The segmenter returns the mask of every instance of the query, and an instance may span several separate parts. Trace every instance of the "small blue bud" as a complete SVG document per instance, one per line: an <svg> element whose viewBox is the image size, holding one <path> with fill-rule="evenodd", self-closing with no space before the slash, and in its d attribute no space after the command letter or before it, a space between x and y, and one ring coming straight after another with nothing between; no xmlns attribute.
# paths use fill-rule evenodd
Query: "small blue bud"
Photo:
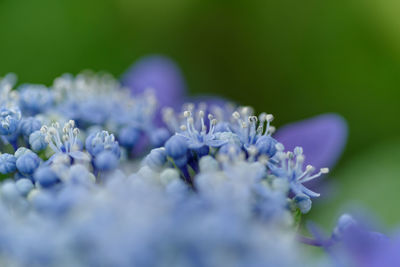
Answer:
<svg viewBox="0 0 400 267"><path fill-rule="evenodd" d="M0 155L0 173L5 174L11 173L15 171L16 171L16 157L10 154L5 153Z"/></svg>
<svg viewBox="0 0 400 267"><path fill-rule="evenodd" d="M126 126L120 130L118 138L119 142L122 146L130 148L134 147L138 140L139 140L140 136L141 135L139 130L134 127L130 126Z"/></svg>
<svg viewBox="0 0 400 267"><path fill-rule="evenodd" d="M100 171L110 171L115 169L116 168L117 168L119 162L118 158L115 154L110 151L106 150L104 150L104 151L98 154L95 159L94 162L95 167Z"/></svg>
<svg viewBox="0 0 400 267"><path fill-rule="evenodd" d="M17 159L24 155L28 153L33 153L30 149L23 147L21 147L16 150L18 151L15 151L14 155Z"/></svg>
<svg viewBox="0 0 400 267"><path fill-rule="evenodd" d="M179 135L174 135L166 142L165 146L168 157L169 156L175 159L181 158L186 156L188 150L188 146L187 142L185 138Z"/></svg>
<svg viewBox="0 0 400 267"><path fill-rule="evenodd" d="M16 165L18 171L25 175L29 175L33 174L40 164L40 159L36 154L32 152L29 152L17 158Z"/></svg>
<svg viewBox="0 0 400 267"><path fill-rule="evenodd" d="M277 152L276 145L278 143L275 139L270 136L260 136L262 137L258 138L255 145L257 149L260 154L266 155L269 157L273 157L276 153Z"/></svg>
<svg viewBox="0 0 400 267"><path fill-rule="evenodd" d="M19 126L19 130L22 135L26 137L30 137L28 136L35 131L36 131L40 130L41 126L42 126L40 121L35 118L31 117L27 117L29 118L24 118L20 121Z"/></svg>
<svg viewBox="0 0 400 267"><path fill-rule="evenodd" d="M296 195L294 199L295 202L297 206L303 214L307 213L310 211L312 204L310 197L304 194L300 194L302 195Z"/></svg>
<svg viewBox="0 0 400 267"><path fill-rule="evenodd" d="M158 170L159 169L164 165L167 159L166 156L166 152L165 148L155 148L157 149L152 149L151 151L146 157L144 161L150 168Z"/></svg>
<svg viewBox="0 0 400 267"><path fill-rule="evenodd" d="M159 147L163 146L168 139L171 135L167 129L163 128L159 128L157 129L151 133L150 138L153 147Z"/></svg>
<svg viewBox="0 0 400 267"><path fill-rule="evenodd" d="M92 133L92 134L88 136L85 142L85 146L87 151L93 156L95 157L102 152L106 150L112 152L119 160L120 154L120 148L118 143L115 139L114 135L110 134L106 131L102 131L100 132Z"/></svg>
<svg viewBox="0 0 400 267"><path fill-rule="evenodd" d="M30 191L34 188L34 186L31 180L26 178L23 178L16 181L16 187L18 190L23 196L27 196Z"/></svg>
<svg viewBox="0 0 400 267"><path fill-rule="evenodd" d="M37 152L45 149L47 146L48 145L46 141L45 140L45 135L40 131L35 131L29 135L29 143L32 149L32 150Z"/></svg>
<svg viewBox="0 0 400 267"><path fill-rule="evenodd" d="M42 187L46 188L50 187L59 182L59 179L56 173L48 166L44 166L39 168L35 171L34 177L35 181L37 181Z"/></svg>

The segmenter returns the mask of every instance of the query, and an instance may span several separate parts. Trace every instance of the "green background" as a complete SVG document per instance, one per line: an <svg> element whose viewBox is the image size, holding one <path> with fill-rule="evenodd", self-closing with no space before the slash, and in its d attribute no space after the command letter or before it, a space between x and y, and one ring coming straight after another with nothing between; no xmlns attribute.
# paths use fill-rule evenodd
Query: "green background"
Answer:
<svg viewBox="0 0 400 267"><path fill-rule="evenodd" d="M231 0L149 0L143 1L121 0L0 0L0 76L11 71L17 73L21 82L43 83L50 84L55 77L65 72L76 73L84 69L106 70L119 77L132 62L145 55L159 53L172 57L181 66L191 94L214 93L274 114L277 126L324 112L337 112L346 118L350 127L349 141L344 156L330 178L337 182L338 193L335 198L317 205L310 217L324 224L333 220L344 203L354 199L369 207L388 224L397 225L400 220L400 213L396 213L397 193L400 189L399 165L400 155L399 123L400 75L400 2L395 0L312 0L306 1L284 0L245 1Z"/></svg>

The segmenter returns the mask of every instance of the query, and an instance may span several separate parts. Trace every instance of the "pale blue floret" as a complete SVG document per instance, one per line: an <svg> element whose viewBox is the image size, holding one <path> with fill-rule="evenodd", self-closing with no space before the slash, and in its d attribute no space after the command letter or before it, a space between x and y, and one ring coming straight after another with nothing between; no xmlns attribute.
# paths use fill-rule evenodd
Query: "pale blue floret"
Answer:
<svg viewBox="0 0 400 267"><path fill-rule="evenodd" d="M25 147L20 147L15 151L14 155L17 159L24 155L28 153L34 153L31 150Z"/></svg>
<svg viewBox="0 0 400 267"><path fill-rule="evenodd" d="M131 148L135 146L139 140L140 138L141 133L140 132L136 127L132 126L125 126L119 131L118 136L118 140L122 147L123 146L129 148Z"/></svg>
<svg viewBox="0 0 400 267"><path fill-rule="evenodd" d="M97 170L102 171L111 171L117 168L119 160L117 156L111 151L109 150L105 150L96 155L96 156L94 160L94 164Z"/></svg>
<svg viewBox="0 0 400 267"><path fill-rule="evenodd" d="M310 197L304 194L300 194L295 196L294 201L295 203L302 213L307 213L310 211L312 204Z"/></svg>
<svg viewBox="0 0 400 267"><path fill-rule="evenodd" d="M30 191L34 188L34 186L31 180L26 178L22 178L22 179L17 180L15 184L16 186L16 187L21 194L21 195L26 196L27 196Z"/></svg>
<svg viewBox="0 0 400 267"><path fill-rule="evenodd" d="M18 106L18 94L16 90L12 90L15 85L17 81L17 77L14 73L10 73L1 78L0 76L0 108L14 108Z"/></svg>
<svg viewBox="0 0 400 267"><path fill-rule="evenodd" d="M329 172L328 168L322 168L318 173L314 174L314 169L311 165L307 165L305 169L303 169L304 159L303 151L301 147L296 147L293 152L289 152L285 153L283 145L279 144L276 147L278 151L275 156L268 164L271 173L277 177L286 179L289 183L291 191L297 196L301 196L300 200L303 202L296 201L301 204L303 210L307 210L309 208L306 208L309 202L306 200L304 196L311 197L319 197L319 194L305 187L303 184Z"/></svg>
<svg viewBox="0 0 400 267"><path fill-rule="evenodd" d="M6 181L2 183L0 190L2 199L9 203L10 204L19 200L20 198L20 194L14 182L15 181L7 180Z"/></svg>
<svg viewBox="0 0 400 267"><path fill-rule="evenodd" d="M163 146L168 139L171 135L167 129L163 128L159 128L150 132L150 140L153 147L159 147Z"/></svg>
<svg viewBox="0 0 400 267"><path fill-rule="evenodd" d="M54 99L53 92L49 90L49 89L42 85L37 85L27 84L19 87L19 104L23 113L29 115L35 115L39 113L42 113L46 111L53 105Z"/></svg>
<svg viewBox="0 0 400 267"><path fill-rule="evenodd" d="M16 166L19 172L24 175L28 175L28 176L32 175L39 166L40 164L40 158L34 153L30 151L18 157L16 162Z"/></svg>
<svg viewBox="0 0 400 267"><path fill-rule="evenodd" d="M50 127L46 126L42 126L41 131L45 136L45 140L49 147L57 154L61 153L66 154L72 158L76 160L83 161L89 161L90 159L89 155L81 151L81 145L79 139L78 140L79 129L75 127L75 123L72 119L63 125L62 131L58 123L53 123Z"/></svg>
<svg viewBox="0 0 400 267"><path fill-rule="evenodd" d="M70 184L77 185L81 185L87 187L93 186L95 181L95 177L84 165L78 164L73 164L69 169L69 176L67 180Z"/></svg>
<svg viewBox="0 0 400 267"><path fill-rule="evenodd" d="M165 147L167 155L173 159L175 164L179 167L183 167L187 162L188 158L187 154L188 150L188 146L187 139L184 137L180 135L174 135L166 142Z"/></svg>
<svg viewBox="0 0 400 267"><path fill-rule="evenodd" d="M60 180L56 172L49 166L40 166L42 167L38 168L34 174L34 178L36 182L38 182L42 187L47 188L52 186L60 181Z"/></svg>
<svg viewBox="0 0 400 267"><path fill-rule="evenodd" d="M118 159L120 156L120 150L119 145L117 140L116 142L114 135L109 133L106 131L101 131L99 132L93 133L86 138L85 145L86 149L91 155L95 157L99 154L104 151L111 151Z"/></svg>
<svg viewBox="0 0 400 267"><path fill-rule="evenodd" d="M198 119L200 123L199 129L196 129L195 125L195 121L192 115L191 111L185 111L184 116L186 119L186 125L181 125L181 131L177 134L184 137L187 141L189 148L195 150L200 149L204 147L219 147L228 142L225 140L218 140L214 132L215 125L217 124L217 120L215 119L213 115L209 114L208 117L209 125L208 130L205 123L204 116L205 116L204 111L200 110L198 113Z"/></svg>
<svg viewBox="0 0 400 267"><path fill-rule="evenodd" d="M145 157L144 162L146 165L153 169L158 170L162 168L165 164L167 160L167 156L166 149L164 148L154 148L156 149L152 149L149 154Z"/></svg>
<svg viewBox="0 0 400 267"><path fill-rule="evenodd" d="M21 119L21 112L17 109L13 109L1 108L0 111L0 135L10 135L16 132L18 128L19 122Z"/></svg>
<svg viewBox="0 0 400 267"><path fill-rule="evenodd" d="M243 146L247 150L252 148L250 147L256 146L260 154L265 154L271 157L275 154L276 150L274 149L274 145L276 142L271 136L275 129L274 127L270 125L274 117L270 114L262 113L257 117L252 115L252 111L249 107L244 107L236 111L232 115L233 122L231 125L232 131L237 134Z"/></svg>
<svg viewBox="0 0 400 267"><path fill-rule="evenodd" d="M30 134L29 139L29 144L32 150L36 152L44 150L47 146L48 145L46 141L45 140L45 134L44 134L39 130Z"/></svg>
<svg viewBox="0 0 400 267"><path fill-rule="evenodd" d="M16 171L16 157L10 154L6 153L0 155L0 173L5 174L11 173Z"/></svg>
<svg viewBox="0 0 400 267"><path fill-rule="evenodd" d="M22 118L19 124L19 131L23 136L27 138L35 131L41 130L40 129L42 125L41 122L37 119L33 117L25 117L27 118Z"/></svg>

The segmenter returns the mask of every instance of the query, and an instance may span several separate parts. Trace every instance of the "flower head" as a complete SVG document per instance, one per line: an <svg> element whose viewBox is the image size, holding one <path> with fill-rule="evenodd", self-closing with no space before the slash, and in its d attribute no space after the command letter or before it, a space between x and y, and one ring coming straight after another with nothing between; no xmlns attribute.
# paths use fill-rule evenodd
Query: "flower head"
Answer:
<svg viewBox="0 0 400 267"><path fill-rule="evenodd" d="M0 111L0 134L3 135L10 135L16 132L18 128L19 121L21 120L21 112L17 109L12 109L14 108L9 109L5 108L1 108Z"/></svg>
<svg viewBox="0 0 400 267"><path fill-rule="evenodd" d="M79 129L75 127L75 121L71 120L66 122L61 130L60 126L58 122L52 124L50 127L46 126L42 126L41 131L45 136L45 140L48 145L56 154L63 153L68 155L77 160L87 161L90 159L87 154L81 151L82 146L78 138Z"/></svg>

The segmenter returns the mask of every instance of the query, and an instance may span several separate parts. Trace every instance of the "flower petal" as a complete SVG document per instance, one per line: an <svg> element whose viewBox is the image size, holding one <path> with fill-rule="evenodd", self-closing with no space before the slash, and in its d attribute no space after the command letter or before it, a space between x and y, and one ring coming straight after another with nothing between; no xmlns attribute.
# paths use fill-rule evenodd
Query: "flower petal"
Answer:
<svg viewBox="0 0 400 267"><path fill-rule="evenodd" d="M134 94L139 94L150 88L154 90L160 108L168 106L173 107L177 107L182 104L185 95L186 87L185 81L179 68L172 60L167 57L159 55L151 55L143 58L133 64L125 73L122 78L122 84L130 88L131 92Z"/></svg>
<svg viewBox="0 0 400 267"><path fill-rule="evenodd" d="M233 102L229 100L219 96L211 95L199 95L195 96L192 96L188 98L185 99L185 102L190 102L196 104L203 103L207 104L208 107L213 106L217 106L223 108L228 104Z"/></svg>
<svg viewBox="0 0 400 267"><path fill-rule="evenodd" d="M83 162L87 162L91 160L90 156L86 153L81 151L73 151L69 153L69 157L70 156L75 160L82 162L83 160Z"/></svg>
<svg viewBox="0 0 400 267"><path fill-rule="evenodd" d="M303 147L303 150L306 157L306 164L310 164L317 168L327 167L331 167L335 164L342 152L346 143L347 137L347 125L344 119L340 116L336 114L323 114L318 116L302 121L283 126L274 136L277 140L283 144L287 150L292 150L297 146Z"/></svg>

